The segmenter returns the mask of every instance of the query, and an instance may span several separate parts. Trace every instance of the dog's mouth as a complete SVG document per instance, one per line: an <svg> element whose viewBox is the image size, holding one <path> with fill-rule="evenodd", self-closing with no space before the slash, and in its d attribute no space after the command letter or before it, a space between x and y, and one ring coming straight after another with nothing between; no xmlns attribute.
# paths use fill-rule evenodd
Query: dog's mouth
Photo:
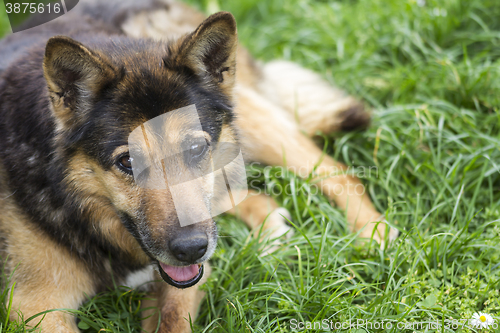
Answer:
<svg viewBox="0 0 500 333"><path fill-rule="evenodd" d="M190 287L194 285L200 281L203 276L204 268L203 264L196 264L188 266L173 266L158 262L158 266L160 274L164 281L173 286L181 289Z"/></svg>

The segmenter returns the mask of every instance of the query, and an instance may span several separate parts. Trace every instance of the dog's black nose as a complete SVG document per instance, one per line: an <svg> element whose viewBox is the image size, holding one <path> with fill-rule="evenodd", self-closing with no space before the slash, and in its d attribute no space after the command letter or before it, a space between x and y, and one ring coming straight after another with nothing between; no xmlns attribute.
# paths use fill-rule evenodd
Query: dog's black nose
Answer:
<svg viewBox="0 0 500 333"><path fill-rule="evenodd" d="M200 258L206 253L208 244L208 239L206 234L202 232L190 232L185 234L181 233L171 241L169 246L170 250L175 257L180 261L188 263L193 263Z"/></svg>

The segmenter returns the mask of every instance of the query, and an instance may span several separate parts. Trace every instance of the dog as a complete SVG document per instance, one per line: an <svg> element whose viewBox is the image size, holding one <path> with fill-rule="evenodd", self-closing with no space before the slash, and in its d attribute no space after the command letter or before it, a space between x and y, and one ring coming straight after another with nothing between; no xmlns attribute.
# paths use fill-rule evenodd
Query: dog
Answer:
<svg viewBox="0 0 500 333"><path fill-rule="evenodd" d="M143 304L160 309L143 322L145 331L154 332L161 315L160 332L190 332L188 317L194 318L203 295L198 287L210 274L208 262L216 247L217 231L213 217L181 227L170 190L143 188L134 179L134 161L128 139L133 131L156 117L171 115L164 130L168 149L179 156L177 170L190 173L192 160L204 160L222 142L238 144L246 161L298 168L314 174L322 191L345 212L351 229L382 244L395 238L398 232L388 228L381 215L374 207L366 194L355 189L363 184L355 177L347 174L332 174L331 170L345 170L344 165L323 154L311 138L317 133L366 128L371 116L362 103L327 83L318 75L293 63L278 61L262 64L256 61L238 44L236 22L230 13L222 12L206 17L188 6L168 0L120 1L102 1L86 0L62 17L38 27L8 36L0 42L0 177L0 252L13 283L13 308L22 312L26 318L48 309L58 308L77 309L86 297L108 289L115 282L133 287L155 279L149 288L153 298ZM270 197L249 190L247 199L229 210L254 230L263 229L271 237L285 237L291 231L285 220L291 216ZM50 312L40 323L43 332L79 332L74 317L62 312ZM189 121L172 112L192 105L196 108L201 128L191 129ZM184 196L205 202L209 191L188 191ZM203 182L202 187L209 189L214 179ZM12 311L11 319L17 319L16 311Z"/></svg>

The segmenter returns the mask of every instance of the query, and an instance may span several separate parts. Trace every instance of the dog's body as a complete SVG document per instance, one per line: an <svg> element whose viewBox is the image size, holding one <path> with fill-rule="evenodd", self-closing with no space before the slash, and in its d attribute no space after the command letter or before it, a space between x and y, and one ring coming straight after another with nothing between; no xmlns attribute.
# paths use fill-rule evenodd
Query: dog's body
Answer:
<svg viewBox="0 0 500 333"><path fill-rule="evenodd" d="M344 166L323 155L309 137L318 131L328 132L367 126L369 117L360 103L327 84L315 74L291 63L277 62L261 65L254 62L245 50L237 47L235 21L229 13L219 13L204 21L203 15L183 5L159 0L94 2L89 0L58 20L28 31L9 36L0 43L0 193L0 250L15 283L14 306L27 317L51 308L78 308L85 298L110 286L113 278L119 283L137 285L153 278L153 265L170 273L176 266L193 267L207 261L215 249L217 236L214 222L210 219L188 227L179 227L169 193L146 191L135 186L129 174L127 139L131 131L144 122L168 111L195 104L199 112L204 133L198 134L210 143L239 141L247 162L255 161L270 165L284 165L311 173L320 160L318 178ZM386 226L380 223L374 234L372 222L381 219L367 196L358 190L359 179L342 174L324 179L320 184L322 190L344 210L354 231L364 227L361 235L382 241ZM177 289L161 281L150 288L158 301L145 304L159 306L162 318L161 332L189 332L188 313L192 318L203 295L197 288ZM256 228L268 217L265 226L275 237L289 230L276 203L261 194L251 196L234 211L252 228ZM47 315L41 326L45 332L78 332L74 318L56 311ZM204 252L186 259L173 245L176 239L183 239ZM154 330L157 320L153 317L143 324L147 330ZM171 131L182 132L182 120ZM180 145L174 137L172 146ZM334 191L340 185L342 192Z"/></svg>

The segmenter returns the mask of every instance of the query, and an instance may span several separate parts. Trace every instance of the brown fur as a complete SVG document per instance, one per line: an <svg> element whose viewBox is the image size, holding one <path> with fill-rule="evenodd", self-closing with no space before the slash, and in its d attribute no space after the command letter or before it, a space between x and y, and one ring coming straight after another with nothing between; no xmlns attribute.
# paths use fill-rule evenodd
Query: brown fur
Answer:
<svg viewBox="0 0 500 333"><path fill-rule="evenodd" d="M47 309L64 308L77 308L85 298L85 294L89 295L95 293L95 288L88 267L65 249L35 228L28 220L25 214L21 212L4 191L1 191L0 209L3 213L1 230L4 237L10 240L5 245L4 252L9 254L9 258L7 270L13 272L12 280L19 282L13 288L13 309L22 309L22 315L26 319ZM43 319L42 328L45 332L77 332L76 324L72 316L58 311L49 313ZM43 318L40 315L29 324L34 326ZM19 320L14 312L10 315L12 320Z"/></svg>
<svg viewBox="0 0 500 333"><path fill-rule="evenodd" d="M87 155L83 153L79 153L71 160L66 181L73 189L75 194L79 196L83 206L86 207L86 214L96 216L92 220L97 223L94 228L99 229L105 238L111 243L127 252L128 256L138 263L148 263L149 259L146 254L142 251L140 246L136 239L125 229L121 220L117 217L111 202L103 202L103 198L113 198L117 206L128 207L138 207L140 195L136 190L123 185L122 176L114 172L109 172L105 171L96 163L88 159Z"/></svg>

